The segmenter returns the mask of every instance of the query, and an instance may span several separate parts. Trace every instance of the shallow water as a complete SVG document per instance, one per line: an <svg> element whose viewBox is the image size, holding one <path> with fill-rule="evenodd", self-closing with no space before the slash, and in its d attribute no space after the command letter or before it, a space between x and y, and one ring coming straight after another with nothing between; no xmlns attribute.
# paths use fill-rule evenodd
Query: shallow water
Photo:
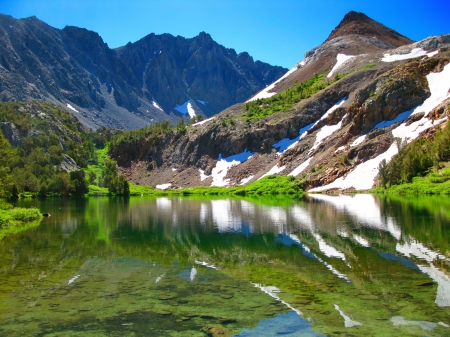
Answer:
<svg viewBox="0 0 450 337"><path fill-rule="evenodd" d="M38 226L2 239L0 243L0 336L205 336L213 331L225 331L236 336L310 336L333 335L376 336L450 336L450 201L445 198L380 199L369 195L342 196L338 197L315 195L300 200L272 199L132 198L128 200L118 198L20 200L18 206L36 206L52 215Z"/></svg>

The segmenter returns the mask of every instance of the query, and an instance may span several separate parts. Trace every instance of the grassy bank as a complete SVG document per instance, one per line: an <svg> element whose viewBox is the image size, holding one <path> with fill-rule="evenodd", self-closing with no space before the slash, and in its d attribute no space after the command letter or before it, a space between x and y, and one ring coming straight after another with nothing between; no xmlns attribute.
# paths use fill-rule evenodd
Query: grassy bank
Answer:
<svg viewBox="0 0 450 337"><path fill-rule="evenodd" d="M5 203L0 201L0 240L5 236L23 231L29 228L34 227L38 225L43 216L39 210L35 208L14 208L11 204Z"/></svg>
<svg viewBox="0 0 450 337"><path fill-rule="evenodd" d="M429 173L429 174L423 177L414 177L410 183L399 184L384 188L380 187L372 190L373 193L391 194L400 195L450 195L450 168L448 167L438 171Z"/></svg>
<svg viewBox="0 0 450 337"><path fill-rule="evenodd" d="M149 186L140 186L130 183L130 196L149 195L157 196L198 195L208 195L212 196L217 195L219 196L224 195L251 196L266 195L303 195L303 184L301 180L297 178L289 176L279 176L271 175L245 186L225 187L215 187L201 186L188 188L160 190ZM92 189L89 195L107 195L107 189L101 190L95 186L90 186Z"/></svg>

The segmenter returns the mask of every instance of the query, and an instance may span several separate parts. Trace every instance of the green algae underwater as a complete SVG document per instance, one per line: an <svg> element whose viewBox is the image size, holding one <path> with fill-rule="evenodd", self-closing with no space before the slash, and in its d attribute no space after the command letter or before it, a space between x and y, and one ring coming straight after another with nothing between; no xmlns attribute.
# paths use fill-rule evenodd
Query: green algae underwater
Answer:
<svg viewBox="0 0 450 337"><path fill-rule="evenodd" d="M206 336L221 332L223 336L388 336L450 336L450 228L449 199L444 197L379 198L371 195L358 194L353 196L312 195L301 198L245 198L155 197L69 199L19 200L16 206L35 206L53 216L43 219L39 226L4 238L0 244L0 336Z"/></svg>

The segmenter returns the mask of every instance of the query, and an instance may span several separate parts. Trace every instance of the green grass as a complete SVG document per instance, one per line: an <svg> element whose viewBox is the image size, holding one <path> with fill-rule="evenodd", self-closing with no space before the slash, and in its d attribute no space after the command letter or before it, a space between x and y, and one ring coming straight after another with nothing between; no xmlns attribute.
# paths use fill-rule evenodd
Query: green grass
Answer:
<svg viewBox="0 0 450 337"><path fill-rule="evenodd" d="M303 82L296 84L282 92L271 97L248 102L244 105L247 112L244 116L247 121L264 118L276 112L283 111L287 111L293 107L297 103L303 99L308 98L337 81L351 73L351 72L335 76L333 79L327 79L324 72L313 76L313 77Z"/></svg>
<svg viewBox="0 0 450 337"><path fill-rule="evenodd" d="M101 187L94 185L89 185L89 190L88 195L91 196L105 196L109 195L109 189L105 187Z"/></svg>
<svg viewBox="0 0 450 337"><path fill-rule="evenodd" d="M411 183L407 183L396 185L387 188L383 188L379 187L371 191L377 193L393 194L402 195L450 195L450 168L446 168L436 172L432 172L424 177L414 177Z"/></svg>
<svg viewBox="0 0 450 337"><path fill-rule="evenodd" d="M30 227L33 227L38 225L43 216L40 211L36 208L13 208L12 205L5 203L0 201L0 240L4 237L11 234L20 232Z"/></svg>
<svg viewBox="0 0 450 337"><path fill-rule="evenodd" d="M142 186L136 185L130 182L129 181L130 189L130 195L132 196L149 195L153 195L157 194L161 191L154 188L150 186Z"/></svg>
<svg viewBox="0 0 450 337"><path fill-rule="evenodd" d="M236 195L241 196L264 195L303 195L303 189L302 191L303 183L297 178L289 176L279 176L271 175L245 186L238 186L226 188L227 187L210 187L202 186L198 187L186 188L175 190L158 191L157 194L174 195Z"/></svg>

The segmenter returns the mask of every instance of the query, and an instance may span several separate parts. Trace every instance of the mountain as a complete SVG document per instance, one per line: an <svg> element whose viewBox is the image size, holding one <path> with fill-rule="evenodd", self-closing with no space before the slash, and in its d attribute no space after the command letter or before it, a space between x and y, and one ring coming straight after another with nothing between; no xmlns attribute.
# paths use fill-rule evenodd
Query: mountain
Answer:
<svg viewBox="0 0 450 337"><path fill-rule="evenodd" d="M331 33L323 44L309 51L305 54L304 59L300 62L284 77L273 87L268 88L258 96L263 97L280 92L293 85L296 81L300 82L305 80L317 73L321 73L326 70L331 70L340 54L344 61L347 55L359 55L366 54L371 55L384 53L388 50L411 44L413 41L391 29L375 21L362 13L352 11L345 15L343 19L335 29ZM360 60L362 64L371 60Z"/></svg>
<svg viewBox="0 0 450 337"><path fill-rule="evenodd" d="M247 53L237 53L218 44L206 32L190 39L167 34L159 35L151 34L138 41L116 49L111 49L97 33L81 28L68 26L61 30L53 28L35 17L18 20L0 13L0 97L3 102L42 99L65 106L68 111L73 113L86 127L93 129L103 126L126 129L134 129L156 122L167 120L175 122L185 115L186 120L195 115L211 116L236 103L242 102L284 74L288 70L255 60Z"/></svg>
<svg viewBox="0 0 450 337"><path fill-rule="evenodd" d="M131 132L115 139L111 144L111 154L126 177L135 183L172 188L201 185L212 186L231 186L249 183L269 174L282 174L302 178L308 191L368 189L377 184L378 167L387 162L406 145L422 137L433 137L436 131L445 125L450 111L450 35L431 37L419 42L414 42L359 13L350 12L322 45L306 53L304 60L285 75L247 102L235 105L208 119L181 129L162 133L155 129L142 130L140 134Z"/></svg>

